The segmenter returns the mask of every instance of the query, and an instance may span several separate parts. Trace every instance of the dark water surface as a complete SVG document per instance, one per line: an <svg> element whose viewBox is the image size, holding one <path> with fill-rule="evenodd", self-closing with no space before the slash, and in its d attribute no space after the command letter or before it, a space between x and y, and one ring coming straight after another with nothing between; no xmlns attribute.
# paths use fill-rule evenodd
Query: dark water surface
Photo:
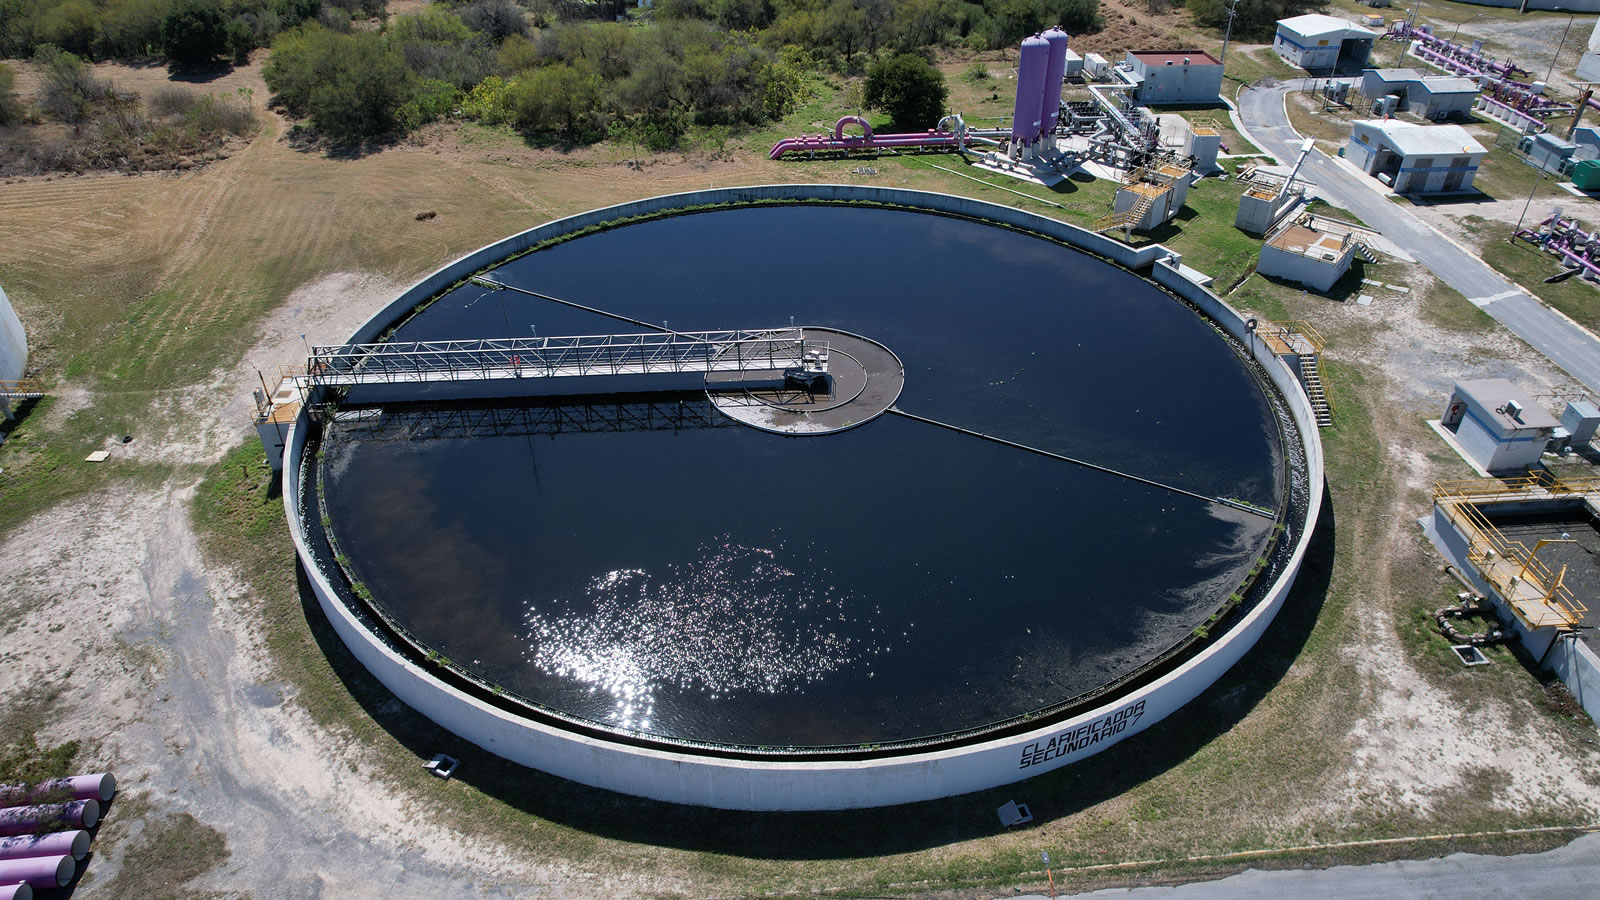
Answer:
<svg viewBox="0 0 1600 900"><path fill-rule="evenodd" d="M768 747L890 742L975 728L1057 705L1117 679L1178 643L1237 587L1266 542L1272 521L891 415L849 432L823 437L782 437L744 428L377 442L330 428L325 459L326 503L343 550L385 611L441 654L538 703L601 724L676 738ZM584 237L503 265L497 277L513 284L684 330L814 324L854 331L884 342L906 362L903 410L1179 485L1195 492L1277 507L1281 451L1272 413L1255 379L1208 322L1156 287L1102 261L1040 239L972 222L909 212L837 207L764 207L672 217ZM400 340L635 332L637 327L518 295L465 286L401 327Z"/></svg>

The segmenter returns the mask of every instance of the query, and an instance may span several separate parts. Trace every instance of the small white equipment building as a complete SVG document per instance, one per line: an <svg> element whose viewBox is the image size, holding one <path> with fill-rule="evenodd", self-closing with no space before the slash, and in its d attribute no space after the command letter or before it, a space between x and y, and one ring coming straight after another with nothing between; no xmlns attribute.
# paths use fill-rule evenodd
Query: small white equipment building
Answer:
<svg viewBox="0 0 1600 900"><path fill-rule="evenodd" d="M1457 443L1470 460L1487 472L1524 470L1536 464L1561 423L1523 390L1505 379L1493 378L1457 382L1440 422L1441 427L1454 432Z"/></svg>
<svg viewBox="0 0 1600 900"><path fill-rule="evenodd" d="M1469 190L1486 150L1461 126L1453 124L1426 125L1390 120L1354 121L1351 137L1345 149L1347 158L1359 169L1379 179L1399 193L1459 192Z"/></svg>
<svg viewBox="0 0 1600 900"><path fill-rule="evenodd" d="M1469 115L1480 93L1477 82L1469 78L1457 76L1429 76L1420 79L1408 92L1412 111L1422 118L1437 121L1454 117L1465 117Z"/></svg>
<svg viewBox="0 0 1600 900"><path fill-rule="evenodd" d="M1364 65L1370 57L1379 32L1358 26L1346 20L1322 14L1308 14L1279 20L1273 46L1278 55L1291 64L1312 72L1330 72L1342 67Z"/></svg>
<svg viewBox="0 0 1600 900"><path fill-rule="evenodd" d="M1204 50L1166 51L1129 51L1117 68L1117 74L1124 82L1135 85L1133 96L1141 104L1180 104L1221 103L1223 63Z"/></svg>
<svg viewBox="0 0 1600 900"><path fill-rule="evenodd" d="M1360 94L1369 100L1379 100L1386 96L1393 95L1400 99L1395 110L1405 110L1408 106L1408 94L1411 86L1421 81L1423 76L1419 71L1409 68L1377 68L1364 71L1361 76L1360 87Z"/></svg>

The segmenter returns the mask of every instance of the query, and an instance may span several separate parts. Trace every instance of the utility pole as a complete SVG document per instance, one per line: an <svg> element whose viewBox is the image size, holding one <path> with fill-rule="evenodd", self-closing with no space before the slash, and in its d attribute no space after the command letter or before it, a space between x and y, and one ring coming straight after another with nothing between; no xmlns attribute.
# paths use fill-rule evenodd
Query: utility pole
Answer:
<svg viewBox="0 0 1600 900"><path fill-rule="evenodd" d="M1225 64L1226 52L1231 35L1231 31L1237 12L1237 7L1240 0L1233 0L1227 11L1227 23L1225 31L1225 35L1220 54L1219 62Z"/></svg>
<svg viewBox="0 0 1600 900"><path fill-rule="evenodd" d="M1575 18L1575 14L1569 15L1569 20L1565 27L1561 38L1557 46L1550 65L1545 81L1548 83L1553 75L1553 71L1557 64L1559 58L1559 54L1563 46L1569 30Z"/></svg>
<svg viewBox="0 0 1600 900"><path fill-rule="evenodd" d="M1403 66L1405 53L1409 46L1411 29L1415 26L1420 1L1414 4L1410 14L1405 21L1407 34L1402 39L1397 42L1400 48L1399 53L1395 64L1397 68Z"/></svg>

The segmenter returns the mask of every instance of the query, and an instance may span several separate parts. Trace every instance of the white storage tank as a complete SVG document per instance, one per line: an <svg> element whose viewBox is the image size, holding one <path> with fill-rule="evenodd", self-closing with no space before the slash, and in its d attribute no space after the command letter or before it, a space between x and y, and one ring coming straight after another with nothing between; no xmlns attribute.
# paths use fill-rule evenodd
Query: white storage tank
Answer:
<svg viewBox="0 0 1600 900"><path fill-rule="evenodd" d="M26 335L20 320L11 305L3 289L0 289L0 382L21 380L26 370L28 353Z"/></svg>

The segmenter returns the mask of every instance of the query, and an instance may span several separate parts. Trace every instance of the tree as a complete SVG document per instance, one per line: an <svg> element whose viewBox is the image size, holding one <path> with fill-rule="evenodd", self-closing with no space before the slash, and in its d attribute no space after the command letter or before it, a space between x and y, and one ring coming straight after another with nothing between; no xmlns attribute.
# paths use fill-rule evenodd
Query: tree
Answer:
<svg viewBox="0 0 1600 900"><path fill-rule="evenodd" d="M163 21L161 30L162 50L168 58L181 65L197 65L207 63L228 51L227 23L219 4L206 0L178 0Z"/></svg>
<svg viewBox="0 0 1600 900"><path fill-rule="evenodd" d="M1238 5L1233 30L1233 38L1264 37L1272 34L1277 20L1323 9L1326 4L1312 0L1243 0ZM1191 0L1187 5L1197 23L1221 30L1226 25L1229 0Z"/></svg>
<svg viewBox="0 0 1600 900"><path fill-rule="evenodd" d="M874 62L868 70L863 99L867 106L887 111L898 128L913 130L932 128L943 115L948 92L941 73L920 56L913 54L900 54Z"/></svg>
<svg viewBox="0 0 1600 900"><path fill-rule="evenodd" d="M1097 32L1104 28L1104 19L1100 13L1100 0L1060 0L1055 4L1056 22L1070 34L1079 34Z"/></svg>
<svg viewBox="0 0 1600 900"><path fill-rule="evenodd" d="M352 143L387 135L400 129L399 110L417 94L417 79L397 52L387 46L379 35L370 31L351 35L340 35L334 45L341 52L325 66L326 80L311 90L308 111L317 130L335 142Z"/></svg>
<svg viewBox="0 0 1600 900"><path fill-rule="evenodd" d="M273 52L263 74L277 101L293 114L309 116L318 131L335 142L356 142L387 135L401 128L400 108L418 97L417 79L398 52L376 33L338 34L312 22L282 34L273 45ZM429 92L433 97L443 90Z"/></svg>

